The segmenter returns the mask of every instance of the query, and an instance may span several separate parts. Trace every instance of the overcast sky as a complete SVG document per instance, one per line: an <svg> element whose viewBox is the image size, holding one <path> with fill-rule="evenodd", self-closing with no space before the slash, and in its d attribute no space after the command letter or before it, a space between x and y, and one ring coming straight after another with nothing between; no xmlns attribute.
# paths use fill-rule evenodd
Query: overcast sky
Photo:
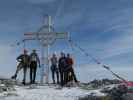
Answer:
<svg viewBox="0 0 133 100"><path fill-rule="evenodd" d="M16 69L16 58L22 51L23 45L13 47L10 45L16 42L23 39L23 33L28 32L34 32L43 24L42 20L42 15L47 14L52 16L54 25L55 31L60 32L69 32L72 38L76 43L102 62L108 65L110 65L113 70L118 73L122 76L129 80L133 80L132 76L133 68L133 26L133 0L0 0L0 66L1 72L0 70L0 75L10 77ZM114 78L110 73L94 63L91 59L86 57L76 49L72 51L67 41L63 40L59 40L50 48L51 52L57 51L55 52L59 53L60 51L64 51L72 53L75 58L76 65L75 69L78 77L81 81L85 81L102 78ZM28 42L26 46L30 50L36 46L39 54L40 54L40 48L37 43L32 42Z"/></svg>

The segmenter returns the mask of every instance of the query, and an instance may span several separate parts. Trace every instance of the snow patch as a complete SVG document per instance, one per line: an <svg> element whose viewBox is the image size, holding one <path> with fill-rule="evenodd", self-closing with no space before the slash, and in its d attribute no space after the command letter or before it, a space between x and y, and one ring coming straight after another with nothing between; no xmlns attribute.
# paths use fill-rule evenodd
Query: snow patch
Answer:
<svg viewBox="0 0 133 100"><path fill-rule="evenodd" d="M92 93L96 95L102 96L103 94L98 91L100 90L95 90L91 91L80 89L79 87L67 88L57 89L57 87L53 86L36 86L36 87L31 89L31 88L28 87L30 86L22 87L17 86L15 87L16 91L12 92L12 94L17 94L13 96L13 95L6 97L4 97L1 99L0 100L78 100L79 97L81 97L89 95Z"/></svg>

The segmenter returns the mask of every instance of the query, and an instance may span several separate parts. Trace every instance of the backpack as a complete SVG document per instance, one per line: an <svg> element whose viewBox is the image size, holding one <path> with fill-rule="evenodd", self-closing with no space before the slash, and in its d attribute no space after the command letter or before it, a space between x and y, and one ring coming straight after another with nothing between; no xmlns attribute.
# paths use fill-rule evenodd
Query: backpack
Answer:
<svg viewBox="0 0 133 100"><path fill-rule="evenodd" d="M37 54L33 53L32 53L30 57L30 60L33 61L37 61L38 59Z"/></svg>

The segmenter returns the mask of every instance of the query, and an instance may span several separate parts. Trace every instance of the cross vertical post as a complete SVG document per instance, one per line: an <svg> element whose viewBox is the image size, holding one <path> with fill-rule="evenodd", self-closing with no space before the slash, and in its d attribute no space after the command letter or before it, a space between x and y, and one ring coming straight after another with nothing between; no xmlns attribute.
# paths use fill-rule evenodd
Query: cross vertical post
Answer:
<svg viewBox="0 0 133 100"><path fill-rule="evenodd" d="M46 42L42 41L41 40L42 46L42 53L43 51L42 58L43 58L42 61L42 70L41 73L42 71L41 76L41 80L40 81L42 85L44 82L44 75L45 77L45 83L49 83L49 46L48 39L46 39ZM44 19L44 31L42 32L45 32L41 34L50 33L51 31L51 26L52 28L51 20L51 16L45 16Z"/></svg>

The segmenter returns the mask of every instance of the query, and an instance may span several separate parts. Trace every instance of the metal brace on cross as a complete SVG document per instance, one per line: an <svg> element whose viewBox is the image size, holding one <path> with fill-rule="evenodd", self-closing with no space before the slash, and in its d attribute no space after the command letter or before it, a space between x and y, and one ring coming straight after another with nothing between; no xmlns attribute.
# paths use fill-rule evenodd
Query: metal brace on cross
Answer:
<svg viewBox="0 0 133 100"><path fill-rule="evenodd" d="M44 23L43 27L38 31L40 32L32 32L24 33L24 37L26 39L24 39L25 41L30 40L35 40L39 41L42 47L42 59L41 64L42 62L41 73L41 77L40 81L43 85L45 79L46 84L47 83L49 83L49 57L48 59L49 53L49 49L50 45L52 45L55 41L57 39L68 39L69 37L68 33L67 32L63 33L56 32L52 32L52 25L51 16L48 16L48 15L44 17Z"/></svg>

